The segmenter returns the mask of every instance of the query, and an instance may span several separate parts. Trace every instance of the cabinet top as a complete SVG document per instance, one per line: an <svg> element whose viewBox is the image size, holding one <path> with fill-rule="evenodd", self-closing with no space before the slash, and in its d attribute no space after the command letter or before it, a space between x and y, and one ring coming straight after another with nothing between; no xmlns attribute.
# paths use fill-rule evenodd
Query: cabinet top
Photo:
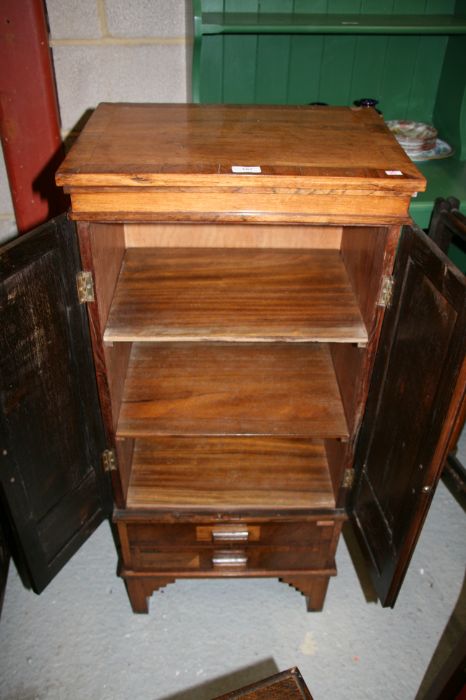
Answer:
<svg viewBox="0 0 466 700"><path fill-rule="evenodd" d="M109 203L78 197L90 188L126 188L134 196L136 192L147 194L155 188L193 188L198 187L221 188L226 192L238 187L243 191L272 192L271 188L285 188L295 194L305 188L323 196L333 187L333 194L346 194L350 191L374 192L379 198L384 195L410 197L414 192L425 190L425 180L389 132L380 116L372 109L336 107L166 104L102 104L98 106L58 171L56 181L72 193L74 218L98 218L97 208L108 207ZM250 208L248 201L238 202L239 211L244 215ZM149 217L153 207L147 201L145 217ZM189 210L191 205L185 201L182 208ZM135 199L133 209L139 206Z"/></svg>

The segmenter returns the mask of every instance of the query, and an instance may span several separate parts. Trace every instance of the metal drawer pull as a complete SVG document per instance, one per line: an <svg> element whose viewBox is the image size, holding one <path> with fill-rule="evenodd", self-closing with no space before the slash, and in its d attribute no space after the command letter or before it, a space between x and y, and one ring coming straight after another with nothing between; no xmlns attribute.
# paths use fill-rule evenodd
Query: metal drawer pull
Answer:
<svg viewBox="0 0 466 700"><path fill-rule="evenodd" d="M247 541L249 538L249 530L212 530L212 539L215 541Z"/></svg>
<svg viewBox="0 0 466 700"><path fill-rule="evenodd" d="M247 562L247 558L246 554L242 553L218 552L220 553L214 553L212 557L212 562L214 566L246 566Z"/></svg>

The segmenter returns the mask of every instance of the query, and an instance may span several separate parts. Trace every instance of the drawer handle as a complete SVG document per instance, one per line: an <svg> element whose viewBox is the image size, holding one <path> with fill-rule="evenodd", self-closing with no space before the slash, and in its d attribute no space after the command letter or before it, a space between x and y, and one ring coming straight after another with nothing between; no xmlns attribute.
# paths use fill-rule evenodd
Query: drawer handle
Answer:
<svg viewBox="0 0 466 700"><path fill-rule="evenodd" d="M249 530L218 530L212 529L212 537L213 541L248 541L249 537Z"/></svg>
<svg viewBox="0 0 466 700"><path fill-rule="evenodd" d="M239 552L219 552L213 554L212 560L213 566L236 566L240 567L246 566L247 562L247 555L243 553Z"/></svg>

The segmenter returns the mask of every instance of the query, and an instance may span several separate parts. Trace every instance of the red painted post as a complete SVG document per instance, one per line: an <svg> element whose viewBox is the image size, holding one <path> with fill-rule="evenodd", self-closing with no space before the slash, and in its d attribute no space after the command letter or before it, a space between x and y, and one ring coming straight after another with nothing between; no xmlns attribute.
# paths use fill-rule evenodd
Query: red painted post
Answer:
<svg viewBox="0 0 466 700"><path fill-rule="evenodd" d="M54 174L64 155L59 126L59 117L43 0L0 0L0 128L5 162L10 184L17 225L20 232L24 232L67 209L67 200L54 182Z"/></svg>

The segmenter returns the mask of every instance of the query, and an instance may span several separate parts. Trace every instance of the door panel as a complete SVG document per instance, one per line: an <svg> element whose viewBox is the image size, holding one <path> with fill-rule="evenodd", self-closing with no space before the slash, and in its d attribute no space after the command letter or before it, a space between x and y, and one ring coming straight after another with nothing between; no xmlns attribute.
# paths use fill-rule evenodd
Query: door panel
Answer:
<svg viewBox="0 0 466 700"><path fill-rule="evenodd" d="M10 525L28 568L33 588L39 593L80 545L110 511L109 481L101 469L101 455L105 447L96 389L85 306L78 304L75 279L79 261L74 225L63 216L4 247L0 253L0 483L9 513Z"/></svg>
<svg viewBox="0 0 466 700"><path fill-rule="evenodd" d="M393 606L426 515L447 451L451 433L464 396L466 376L465 352L466 348L466 280L439 249L420 230L407 227L403 232L395 266L395 288L391 306L386 310L365 413L357 445L355 464L358 476L352 499L353 522L370 564L375 587L383 604Z"/></svg>

